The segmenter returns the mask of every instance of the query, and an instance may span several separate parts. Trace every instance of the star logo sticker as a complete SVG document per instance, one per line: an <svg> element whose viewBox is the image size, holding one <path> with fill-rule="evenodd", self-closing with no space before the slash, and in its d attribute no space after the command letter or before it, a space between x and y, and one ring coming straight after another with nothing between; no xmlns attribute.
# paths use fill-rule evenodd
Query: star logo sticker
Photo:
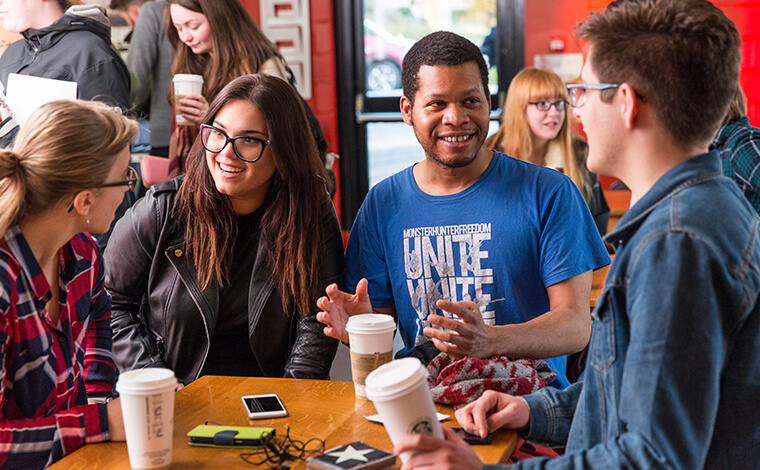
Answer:
<svg viewBox="0 0 760 470"><path fill-rule="evenodd" d="M375 450L373 449L357 450L349 444L345 449L341 451L337 451L326 454L332 457L338 457L336 464L351 460L356 460L364 462L369 462L365 455L371 453Z"/></svg>

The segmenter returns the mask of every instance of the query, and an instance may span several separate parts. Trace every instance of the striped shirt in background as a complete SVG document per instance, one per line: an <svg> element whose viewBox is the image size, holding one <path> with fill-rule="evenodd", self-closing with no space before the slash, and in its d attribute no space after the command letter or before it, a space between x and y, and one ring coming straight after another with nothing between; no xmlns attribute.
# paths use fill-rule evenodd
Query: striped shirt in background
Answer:
<svg viewBox="0 0 760 470"><path fill-rule="evenodd" d="M103 259L91 235L80 233L59 250L60 270L59 318L57 326L49 322L45 308L52 295L46 278L19 228L14 226L0 240L0 431L0 465L4 468L44 468L87 443L109 440L106 404L87 404L88 398L111 396L117 373L111 354L112 334L110 326L111 304L110 297L103 287L104 278Z"/></svg>

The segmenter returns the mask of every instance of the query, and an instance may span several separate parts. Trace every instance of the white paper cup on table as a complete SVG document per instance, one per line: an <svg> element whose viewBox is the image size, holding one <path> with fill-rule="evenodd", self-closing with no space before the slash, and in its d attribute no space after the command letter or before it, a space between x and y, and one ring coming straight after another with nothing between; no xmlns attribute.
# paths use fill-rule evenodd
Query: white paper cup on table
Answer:
<svg viewBox="0 0 760 470"><path fill-rule="evenodd" d="M367 397L373 402L394 445L398 443L403 437L413 434L422 434L439 438L444 438L441 426L438 420L434 403L427 381L428 375L426 369L417 358L404 358L385 364L369 374L366 380L366 387ZM405 462L411 456L408 452L401 455L401 459Z"/></svg>
<svg viewBox="0 0 760 470"><path fill-rule="evenodd" d="M348 321L346 329L349 334L349 338L352 374L356 396L360 398L366 398L365 387L365 379L373 370L386 363L391 362L393 351L393 337L395 329L395 323L392 316L381 314L364 314L351 316Z"/></svg>
<svg viewBox="0 0 760 470"><path fill-rule="evenodd" d="M177 381L172 370L163 368L147 368L120 373L115 389L119 392L126 436L130 465L133 469L153 469L170 468L172 460L172 450L174 403L174 398Z"/></svg>
<svg viewBox="0 0 760 470"><path fill-rule="evenodd" d="M175 74L173 78L174 90L174 99L175 111L180 105L179 101L184 98L189 94L201 94L204 80L201 75L193 74ZM179 125L195 125L195 123L186 119L177 110L176 115L176 123Z"/></svg>

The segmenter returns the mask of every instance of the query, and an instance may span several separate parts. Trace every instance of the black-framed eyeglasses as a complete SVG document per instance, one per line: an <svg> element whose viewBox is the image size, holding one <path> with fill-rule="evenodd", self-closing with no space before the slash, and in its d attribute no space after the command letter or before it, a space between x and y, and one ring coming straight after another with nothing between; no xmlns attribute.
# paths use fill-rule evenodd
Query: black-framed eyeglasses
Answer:
<svg viewBox="0 0 760 470"><path fill-rule="evenodd" d="M201 131L201 143L206 150L213 153L219 153L231 142L233 147L234 153L240 160L251 163L257 162L263 154L267 146L271 144L270 140L263 139L251 136L240 136L231 138L223 131L211 125L202 124L200 127Z"/></svg>
<svg viewBox="0 0 760 470"><path fill-rule="evenodd" d="M93 186L87 189L95 189L102 188L123 186L127 186L130 191L135 191L138 186L139 182L139 177L136 171L131 166L127 168L124 179L112 182L103 183ZM74 200L72 197L72 200L66 211L67 213L72 211L74 206Z"/></svg>
<svg viewBox="0 0 760 470"><path fill-rule="evenodd" d="M596 84L570 84L566 85L569 96L571 106L575 108L582 107L586 101L586 90L597 90L601 91L611 89L619 88L622 84L602 83L598 83ZM647 102L646 98L634 90L636 96L640 101Z"/></svg>
<svg viewBox="0 0 760 470"><path fill-rule="evenodd" d="M553 105L558 112L564 112L567 108L568 102L564 100L553 101L543 100L541 101L529 102L530 105L535 105L538 110L544 112L548 111Z"/></svg>

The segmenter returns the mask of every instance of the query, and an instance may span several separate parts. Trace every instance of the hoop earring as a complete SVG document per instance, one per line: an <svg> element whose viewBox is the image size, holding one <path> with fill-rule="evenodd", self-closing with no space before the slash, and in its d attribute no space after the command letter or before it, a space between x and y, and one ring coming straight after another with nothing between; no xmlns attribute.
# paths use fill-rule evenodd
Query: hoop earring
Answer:
<svg viewBox="0 0 760 470"><path fill-rule="evenodd" d="M87 215L87 219L86 221L88 226L90 225L90 221L89 214Z"/></svg>

